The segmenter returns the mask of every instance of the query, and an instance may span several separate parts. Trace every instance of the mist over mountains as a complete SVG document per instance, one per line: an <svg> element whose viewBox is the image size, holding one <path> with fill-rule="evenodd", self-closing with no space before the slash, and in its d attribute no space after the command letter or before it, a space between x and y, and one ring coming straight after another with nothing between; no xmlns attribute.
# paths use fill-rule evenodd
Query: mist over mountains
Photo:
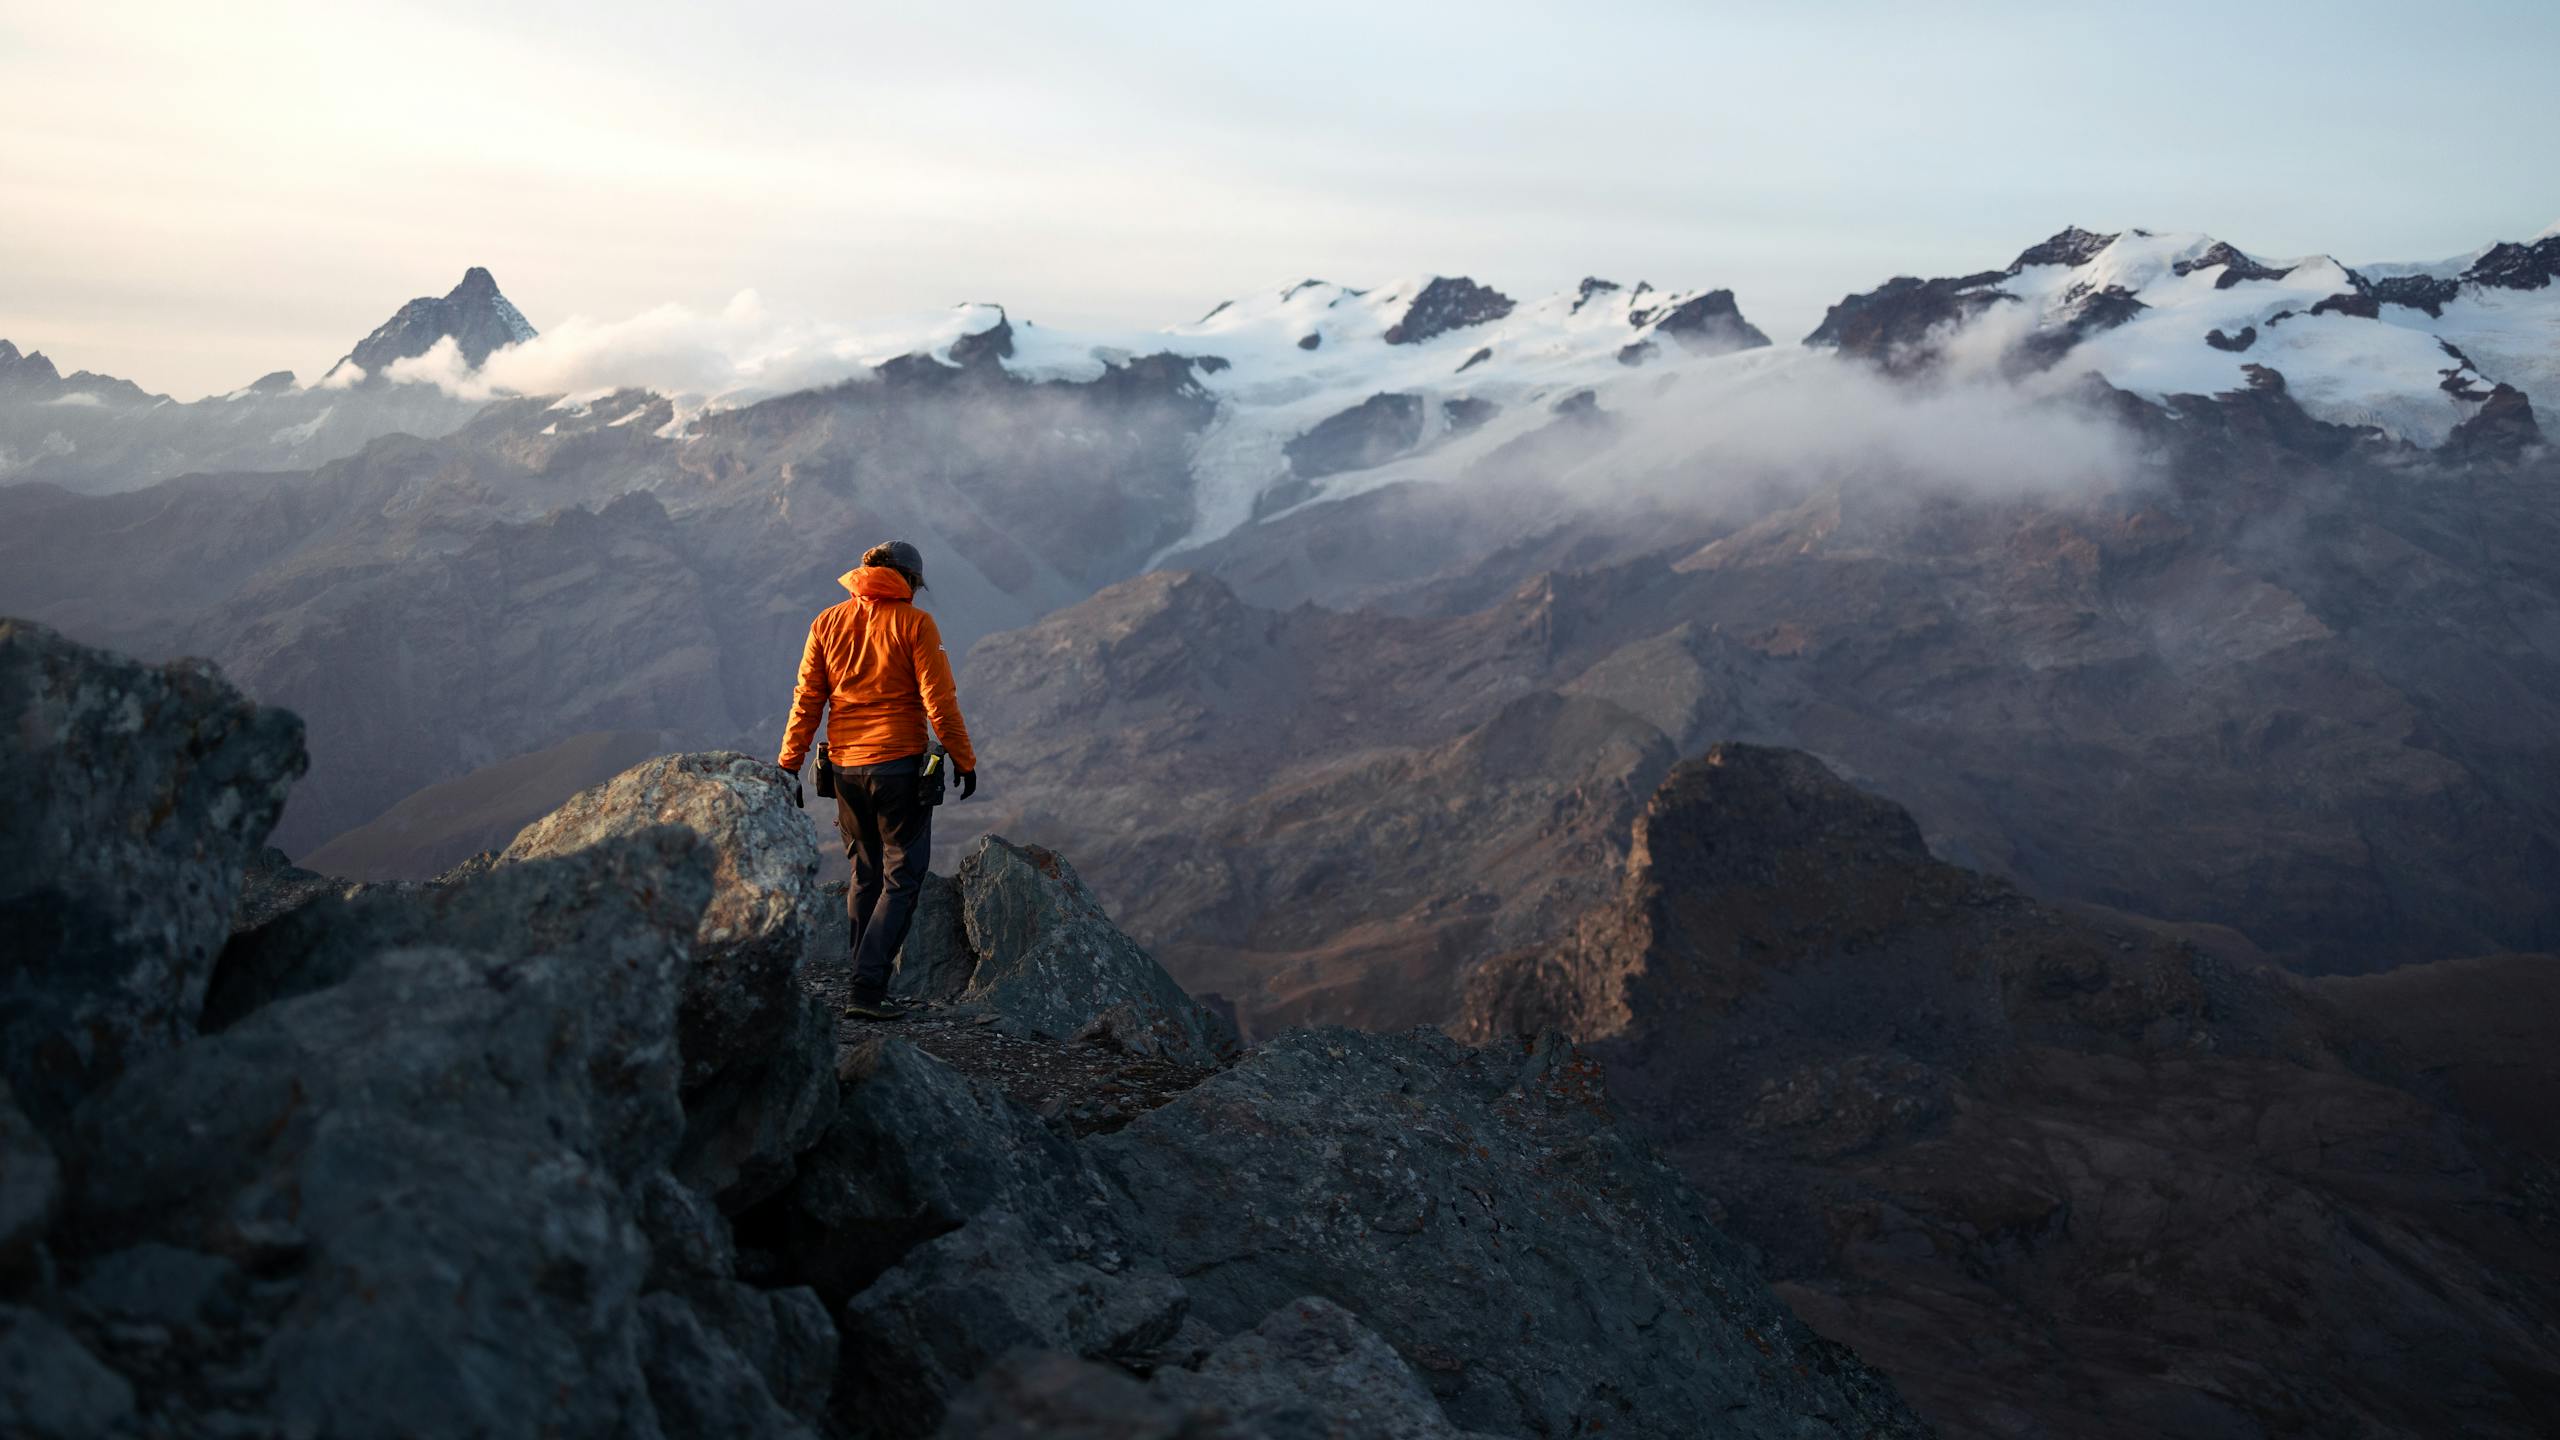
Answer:
<svg viewBox="0 0 2560 1440"><path fill-rule="evenodd" d="M1749 683L1671 679L1680 670L1575 651L1504 678L1504 698L1624 672L1698 693L1688 710L1624 703L1682 748L1744 718L1795 735L1753 693L1870 712L1823 751L1843 759L1866 738L1911 757L1856 766L1906 795L1945 845L2068 894L2245 927L2299 914L2369 959L2404 953L2383 913L2469 913L2482 885L2507 895L2495 923L2418 922L2409 945L2527 943L2549 914L2522 879L2407 880L2391 837L2436 805L2505 818L2519 877L2552 825L2533 725L2550 701L2541 433L2532 401L2551 389L2560 237L2493 245L2443 263L2371 268L2255 257L2207 236L2066 230L2003 269L1846 296L1803 345L1771 345L1733 294L1598 280L1528 301L1458 276L1358 288L1311 280L1217 306L1195 323L1139 335L1064 335L984 304L869 334L779 333L748 309L536 332L485 269L403 308L312 386L278 377L186 405L12 349L0 383L8 608L144 654L200 653L312 722L315 767L279 834L304 849L362 826L420 788L590 733L649 730L764 749L802 626L866 536L906 535L936 557L930 599L958 646L1047 618L1151 567L1202 571L1252 607L1479 615L1549 572L1560 595L1634 593L1601 606L1623 639L1754 656ZM2265 770L2265 745L2326 778L2315 817L2215 820L2161 798ZM2103 813L2123 809L2229 838L2229 846L2093 874ZM2022 724L2056 757L2050 783L2001 764L1949 775L1945 745ZM1746 634L1733 598L1671 603L1637 576L1693 588L1726 573L1768 590ZM2263 657L2323 654L2318 685L2273 686ZM625 383L558 394L537 382L593 378L627 340ZM1327 738L1328 756L1418 740L1374 727ZM1855 602L1834 676L1818 613ZM2451 698L2485 684L2515 698L2496 723ZM1919 692L1876 707L1886 663L1906 666ZM1400 685L1353 661L1342 683L1377 696ZM1993 719L1963 720L1969 701L2024 686ZM1070 774L1046 765L1013 783L1025 800ZM2507 618L2422 642L2473 607ZM2159 714L2128 714L2124 698L2157 688Z"/></svg>

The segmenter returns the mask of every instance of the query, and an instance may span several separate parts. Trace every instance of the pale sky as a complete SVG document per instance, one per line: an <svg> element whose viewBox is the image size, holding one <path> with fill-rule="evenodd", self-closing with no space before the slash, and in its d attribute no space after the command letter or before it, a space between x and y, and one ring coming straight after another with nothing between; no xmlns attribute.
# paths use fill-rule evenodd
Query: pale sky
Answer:
<svg viewBox="0 0 2560 1440"><path fill-rule="evenodd" d="M1800 338L1832 300L1892 275L1992 268L2062 225L2207 230L2261 255L2426 260L2537 233L2560 215L2560 3L1741 4L1053 3L354 3L0 0L0 338L189 399L289 367L310 379L409 296L441 292L482 263L539 328L574 314L612 320L668 301L711 309L751 287L771 310L835 323L985 299L1045 325L1151 327L1189 321L1228 296L1312 275L1358 285L1426 272L1467 273L1525 299L1593 274L1672 287L1732 286L1746 315L1780 339Z"/></svg>

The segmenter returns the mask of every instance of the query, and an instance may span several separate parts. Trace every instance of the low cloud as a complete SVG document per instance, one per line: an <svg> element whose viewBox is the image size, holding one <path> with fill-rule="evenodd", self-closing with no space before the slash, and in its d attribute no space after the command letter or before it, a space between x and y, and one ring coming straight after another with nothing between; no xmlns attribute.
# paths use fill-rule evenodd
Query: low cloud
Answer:
<svg viewBox="0 0 2560 1440"><path fill-rule="evenodd" d="M1744 365L1710 368L1623 406L1624 434L1593 462L1630 472L1645 487L1713 485L1719 481L1878 479L1929 493L1993 497L2056 497L2116 488L2137 478L2141 449L2123 428L2039 382L2015 383L1999 377L1994 344L1985 341L1976 352L1983 362L1922 383L1888 378L1866 365L1822 351L1765 352Z"/></svg>
<svg viewBox="0 0 2560 1440"><path fill-rule="evenodd" d="M384 372L391 381L430 384L464 399L550 395L586 397L632 387L652 391L691 406L737 404L861 378L876 364L900 354L943 346L984 323L965 308L915 318L905 324L863 329L779 319L749 290L714 312L671 303L612 322L575 316L527 342L495 351L476 369L467 364L454 341L446 338L424 354L394 362Z"/></svg>

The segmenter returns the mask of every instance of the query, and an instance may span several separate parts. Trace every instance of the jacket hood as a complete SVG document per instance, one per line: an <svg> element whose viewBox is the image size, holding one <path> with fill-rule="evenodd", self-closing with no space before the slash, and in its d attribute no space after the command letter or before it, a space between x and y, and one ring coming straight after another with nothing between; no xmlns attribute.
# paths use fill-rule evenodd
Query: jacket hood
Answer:
<svg viewBox="0 0 2560 1440"><path fill-rule="evenodd" d="M878 566L868 566L851 570L839 577L839 582L856 597L875 600L911 600L914 592L908 581L895 570Z"/></svg>

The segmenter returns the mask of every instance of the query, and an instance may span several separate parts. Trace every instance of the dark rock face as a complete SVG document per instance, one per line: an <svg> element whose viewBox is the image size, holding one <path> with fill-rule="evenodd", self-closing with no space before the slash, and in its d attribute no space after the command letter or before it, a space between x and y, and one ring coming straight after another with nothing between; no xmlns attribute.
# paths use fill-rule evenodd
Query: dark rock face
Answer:
<svg viewBox="0 0 2560 1440"><path fill-rule="evenodd" d="M1766 347L1771 343L1766 335L1742 317L1731 289L1720 289L1697 295L1664 310L1636 309L1629 318L1639 328L1650 326L1650 334L1672 336L1693 353L1718 354L1744 349Z"/></svg>
<svg viewBox="0 0 2560 1440"><path fill-rule="evenodd" d="M1615 293L1622 288L1618 283L1595 277L1586 277L1579 283L1571 313L1576 313L1598 296Z"/></svg>
<svg viewBox="0 0 2560 1440"><path fill-rule="evenodd" d="M530 894L592 917L583 952L512 958L435 945L375 949L339 984L265 1006L231 1028L137 1069L81 1109L77 1126L84 1179L65 1225L80 1249L100 1250L157 1240L291 1273L243 1322L259 1334L253 1394L282 1423L331 1432L458 1434L536 1423L571 1433L618 1433L647 1413L646 1391L628 1335L650 1255L620 1209L621 1190L671 1155L680 1132L672 1004L687 942L710 891L708 859L692 836L669 828L563 859L524 866L515 885L490 887L483 903L511 908Z"/></svg>
<svg viewBox="0 0 2560 1440"><path fill-rule="evenodd" d="M1451 435L1462 434L1477 428L1500 412L1501 406L1493 401L1470 397L1454 397L1443 402L1440 410Z"/></svg>
<svg viewBox="0 0 2560 1440"><path fill-rule="evenodd" d="M2424 1433L2450 1404L2469 1433L2525 1436L2551 1423L2553 1352L2549 1329L2523 1320L2560 1294L2560 1265L2526 1236L2542 1222L2485 1197L2546 1184L2559 1138L2477 1083L2491 1069L2538 1096L2560 1077L2517 1058L2550 1023L2548 961L2431 976L2432 965L2316 989L2248 961L2215 959L2209 930L2050 907L1931 857L1909 815L1795 752L1725 744L1673 772L1640 820L1619 901L1593 911L1567 947L1484 972L1477 1010L1488 1033L1557 1022L1588 1038L1612 1092L1782 1276L1780 1291L1816 1329L1886 1367L1946 1435ZM2454 1099L2431 1097L2448 1060L2468 1068ZM2491 994L2520 1016L2489 1041Z"/></svg>
<svg viewBox="0 0 2560 1440"><path fill-rule="evenodd" d="M2230 289L2241 283L2281 279L2290 272L2290 268L2278 269L2261 264L2229 244L2217 241L2197 258L2175 262L2171 267L2173 274L2183 276L2200 270L2220 267L2221 273L2215 278L2215 289Z"/></svg>
<svg viewBox="0 0 2560 1440"><path fill-rule="evenodd" d="M1898 276L1872 292L1847 297L1827 310L1823 323L1807 336L1804 344L1828 346L1879 365L1890 373L1911 373L1928 368L1938 356L1934 335L1972 318L1994 305L2016 299L1997 287L2007 272L1984 272L1973 276L1926 280Z"/></svg>
<svg viewBox="0 0 2560 1440"><path fill-rule="evenodd" d="M971 1081L896 1039L866 1039L848 1048L836 1065L845 1100L820 1142L803 1157L792 1187L740 1221L750 1240L787 1256L821 1295L838 1304L860 1292L920 1244L958 1229L982 1212L999 1209L1069 1230L1106 1234L1116 1230L1107 1188L1070 1141L989 1087Z"/></svg>
<svg viewBox="0 0 2560 1440"><path fill-rule="evenodd" d="M1405 453L1421 441L1425 416L1425 398L1417 394L1381 393L1330 417L1282 446L1293 475L1303 480L1313 480L1341 472L1374 467Z"/></svg>
<svg viewBox="0 0 2560 1440"><path fill-rule="evenodd" d="M2529 397L2512 386L2499 384L2486 396L2481 409L2457 425L2448 439L2447 448L2455 455L2468 460L2480 459L2511 462L2521 458L2541 443L2542 437Z"/></svg>
<svg viewBox="0 0 2560 1440"><path fill-rule="evenodd" d="M11 740L0 752L0 783L10 796L0 827L0 1045L17 1102L41 1129L54 1132L71 1106L136 1063L167 1052L193 1035L246 861L257 852L306 763L300 722L290 714L254 705L199 661L151 667L71 643L37 624L0 618L0 725Z"/></svg>
<svg viewBox="0 0 2560 1440"><path fill-rule="evenodd" d="M2094 232L2072 226L2025 250L2014 260L2006 273L2013 275L2030 266L2053 265L2075 267L2088 263L2116 239L2117 235Z"/></svg>
<svg viewBox="0 0 2560 1440"><path fill-rule="evenodd" d="M1456 330L1501 319L1511 313L1516 303L1509 297L1465 277L1433 277L1413 298L1401 319L1384 333L1387 344L1418 344Z"/></svg>
<svg viewBox="0 0 2560 1440"><path fill-rule="evenodd" d="M2509 242L2494 246L2467 270L2462 277L2466 282L2507 289L2540 290L2560 278L2560 235L2553 235L2528 245Z"/></svg>
<svg viewBox="0 0 2560 1440"><path fill-rule="evenodd" d="M1795 1435L1814 1425L1842 1434L1920 1434L1894 1398L1755 1292L1743 1254L1718 1238L1697 1197L1605 1120L1593 1068L1560 1045L1507 1056L1465 1050L1432 1033L1392 1037L1306 1029L1265 1044L1230 1070L1092 1147L1185 1282L1193 1313L1214 1330L1242 1330L1300 1295L1324 1296L1360 1315L1426 1376L1456 1424L1502 1433L1680 1435L1711 1410L1726 1434ZM1227 1197L1255 1197L1241 1224Z"/></svg>
<svg viewBox="0 0 2560 1440"><path fill-rule="evenodd" d="M473 266L446 296L413 299L354 347L341 364L355 364L371 378L397 360L423 355L441 339L453 338L465 363L476 368L496 349L535 338L534 328L500 291L488 269Z"/></svg>
<svg viewBox="0 0 2560 1440"><path fill-rule="evenodd" d="M578 795L522 833L497 860L499 871L535 859L568 854L657 825L677 824L704 838L715 858L713 896L702 917L683 982L678 1024L690 1129L676 1172L735 1209L788 1181L791 1158L821 1132L835 1104L831 1068L808 1058L823 1051L826 1022L814 1013L799 981L818 902L816 833L807 813L792 803L788 777L772 765L734 752L660 756Z"/></svg>
<svg viewBox="0 0 2560 1440"><path fill-rule="evenodd" d="M2147 308L2126 289L2111 286L2093 290L2075 285L2055 316L2055 322L2041 327L2020 345L2018 359L2031 366L2048 366L2057 362L2086 337L2125 323Z"/></svg>
<svg viewBox="0 0 2560 1440"><path fill-rule="evenodd" d="M2220 350L2236 353L2245 352L2256 342L2258 332L2255 325L2243 327L2237 335L2230 335L2217 328L2208 333L2206 340L2209 345Z"/></svg>

